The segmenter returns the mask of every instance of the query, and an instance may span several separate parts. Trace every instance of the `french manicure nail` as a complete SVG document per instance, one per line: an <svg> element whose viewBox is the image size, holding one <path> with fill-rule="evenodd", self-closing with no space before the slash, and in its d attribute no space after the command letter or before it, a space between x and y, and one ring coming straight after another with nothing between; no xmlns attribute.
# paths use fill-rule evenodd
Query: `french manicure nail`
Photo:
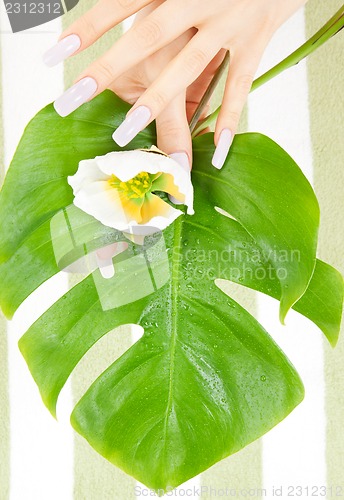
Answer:
<svg viewBox="0 0 344 500"><path fill-rule="evenodd" d="M85 77L71 87L58 98L54 103L54 107L56 111L60 116L64 117L70 114L89 99L96 92L97 88L97 82L93 78L89 77Z"/></svg>
<svg viewBox="0 0 344 500"><path fill-rule="evenodd" d="M130 113L112 135L113 140L121 147L125 146L142 130L143 130L149 121L151 116L151 112L148 107L144 106L140 106Z"/></svg>
<svg viewBox="0 0 344 500"><path fill-rule="evenodd" d="M190 170L190 164L188 155L184 152L177 152L169 155L173 160L174 160L186 170L189 172ZM176 205L180 205L184 203L180 201L171 195L167 195L172 203Z"/></svg>
<svg viewBox="0 0 344 500"><path fill-rule="evenodd" d="M47 66L51 67L56 65L66 59L74 53L79 49L81 45L81 41L78 35L73 34L66 37L61 40L47 51L43 56L43 61Z"/></svg>
<svg viewBox="0 0 344 500"><path fill-rule="evenodd" d="M222 168L224 164L226 159L232 142L233 136L229 129L223 129L220 134L218 142L212 160L212 164L215 168L220 169Z"/></svg>

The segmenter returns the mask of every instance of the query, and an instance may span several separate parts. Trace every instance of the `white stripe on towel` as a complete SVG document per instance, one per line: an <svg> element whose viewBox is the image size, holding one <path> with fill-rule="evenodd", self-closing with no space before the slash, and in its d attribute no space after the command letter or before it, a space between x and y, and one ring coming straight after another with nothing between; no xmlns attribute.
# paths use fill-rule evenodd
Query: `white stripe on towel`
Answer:
<svg viewBox="0 0 344 500"><path fill-rule="evenodd" d="M10 500L68 500L73 498L73 437L70 424L57 423L44 407L35 384L19 351L17 343L20 337L34 320L61 295L67 290L67 277L58 275L31 296L15 315L14 320L8 323L8 344L10 407L10 453L11 457ZM8 167L25 126L38 110L58 96L63 90L63 66L49 69L42 64L41 57L42 53L55 42L61 29L61 20L55 20L49 23L21 33L11 34L3 3L1 3L2 85L5 165ZM59 404L59 411L64 414L72 407L71 392L67 387L62 400L63 409Z"/></svg>
<svg viewBox="0 0 344 500"><path fill-rule="evenodd" d="M326 462L325 445L326 433L323 343L322 334L313 324L293 311L286 318L287 327L282 327L278 320L278 302L264 296L259 296L258 300L259 320L274 338L288 356L300 374L305 386L306 394L304 402L284 421L266 435L263 439L263 482L269 499L276 498L272 494L273 487L282 487L282 499L290 498L287 493L296 495L295 486L321 486L326 484ZM302 62L254 92L249 99L249 130L261 132L269 136L282 146L298 163L310 181L312 181L312 153L308 104L308 88L306 63ZM304 12L300 11L284 25L272 40L261 65L260 73L266 70L305 41Z"/></svg>

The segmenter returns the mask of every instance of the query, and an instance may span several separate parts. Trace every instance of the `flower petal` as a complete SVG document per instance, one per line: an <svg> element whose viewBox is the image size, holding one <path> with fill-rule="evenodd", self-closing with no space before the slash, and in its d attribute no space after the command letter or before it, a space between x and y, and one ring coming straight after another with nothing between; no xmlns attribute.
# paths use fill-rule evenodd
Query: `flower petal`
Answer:
<svg viewBox="0 0 344 500"><path fill-rule="evenodd" d="M161 230L168 226L170 224L184 212L176 209L161 199L160 197L150 193L146 195L145 200L141 208L142 224L148 224L152 226L156 227Z"/></svg>
<svg viewBox="0 0 344 500"><path fill-rule="evenodd" d="M78 171L72 176L68 176L68 181L69 185L73 188L74 195L82 189L86 185L92 182L104 180L108 180L109 176L100 170L94 158L89 160L84 160L80 161Z"/></svg>
<svg viewBox="0 0 344 500"><path fill-rule="evenodd" d="M162 173L160 176L155 179L152 183L152 191L162 191L167 193L176 198L179 202L184 203L185 201L185 195L181 193L176 185L175 186L173 175L169 174Z"/></svg>
<svg viewBox="0 0 344 500"><path fill-rule="evenodd" d="M98 166L103 173L109 176L114 175L125 182L131 179L142 172L147 172L151 174L156 174L160 172L171 175L174 179L174 183L178 190L180 195L184 195L184 202L188 209L188 214L193 214L193 187L191 181L190 171L184 168L178 163L170 157L148 151L136 150L132 151L121 151L111 152L103 156L94 158Z"/></svg>
<svg viewBox="0 0 344 500"><path fill-rule="evenodd" d="M112 188L107 181L97 181L83 186L82 190L77 192L74 199L74 204L83 211L93 216L103 224L107 226L112 227L121 231L126 230L132 222L136 223L141 220L141 213L140 211L143 200L132 200L125 198L123 201L117 190Z"/></svg>

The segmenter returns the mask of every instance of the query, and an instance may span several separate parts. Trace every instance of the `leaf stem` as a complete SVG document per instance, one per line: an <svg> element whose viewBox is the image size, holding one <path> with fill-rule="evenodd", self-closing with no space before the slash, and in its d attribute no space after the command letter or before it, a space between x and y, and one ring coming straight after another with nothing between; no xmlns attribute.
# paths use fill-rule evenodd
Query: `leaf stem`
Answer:
<svg viewBox="0 0 344 500"><path fill-rule="evenodd" d="M344 26L344 4L336 13L321 29L302 45L288 56L254 81L251 88L251 92L280 74L287 69L297 64L321 46L340 31ZM193 131L192 136L194 138L211 125L217 118L222 107L220 105L216 110L198 124Z"/></svg>

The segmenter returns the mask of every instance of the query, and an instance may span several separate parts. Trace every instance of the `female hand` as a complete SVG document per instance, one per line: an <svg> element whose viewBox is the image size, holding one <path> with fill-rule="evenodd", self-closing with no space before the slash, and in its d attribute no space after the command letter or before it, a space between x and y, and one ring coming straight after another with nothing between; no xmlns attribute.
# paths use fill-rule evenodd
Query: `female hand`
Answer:
<svg viewBox="0 0 344 500"><path fill-rule="evenodd" d="M186 168L190 168L192 160L192 149L191 136L189 128L189 122L198 106L200 101L225 55L225 51L220 51L195 82L172 101L159 115L156 119L157 139L157 146L163 151L172 156ZM135 104L140 97L160 75L167 64L174 59L195 34L196 29L190 29L178 38L124 73L108 87L128 103ZM157 0L141 10L135 18L135 23L150 14L152 10L162 3L161 0ZM206 106L200 118L204 118L209 110Z"/></svg>
<svg viewBox="0 0 344 500"><path fill-rule="evenodd" d="M120 146L126 146L143 128L167 110L171 117L179 99L185 101L185 92L200 76L223 48L230 51L231 61L221 111L216 124L215 137L216 148L212 164L220 169L225 160L255 73L265 48L271 37L278 27L300 7L305 4L307 0L212 0L168 0L156 3L149 0L101 0L62 34L59 43L46 55L46 62L51 65L86 48L112 27L148 5L155 8L148 15L142 18L101 57L87 68L79 77L77 83L55 101L55 108L61 116L65 116L106 88L114 88L114 84L120 77L146 59L178 39L183 47L164 68L137 100L124 121L112 136Z"/></svg>
<svg viewBox="0 0 344 500"><path fill-rule="evenodd" d="M173 157L186 168L190 168L192 161L192 144L189 123L195 112L202 98L224 57L226 51L220 51L194 83L168 104L156 118L157 142L158 148ZM194 34L194 30L189 30L175 41L152 55L122 75L108 87L129 104L135 104L140 97L160 75L165 67L185 46ZM203 108L200 119L205 118L209 110L209 104Z"/></svg>

